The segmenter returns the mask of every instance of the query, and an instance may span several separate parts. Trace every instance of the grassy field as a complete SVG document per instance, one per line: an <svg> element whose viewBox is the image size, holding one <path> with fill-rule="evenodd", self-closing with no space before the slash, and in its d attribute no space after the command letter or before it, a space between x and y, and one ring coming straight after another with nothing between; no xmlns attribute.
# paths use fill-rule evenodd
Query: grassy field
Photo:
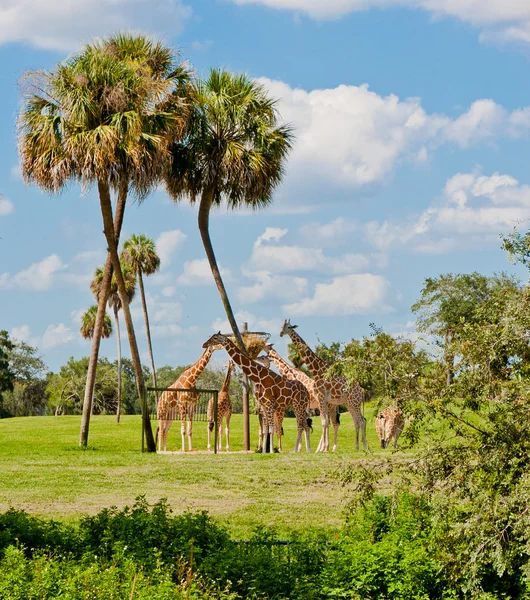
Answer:
<svg viewBox="0 0 530 600"><path fill-rule="evenodd" d="M350 415L342 415L338 452L334 454L314 454L320 435L320 419L314 418L314 432L311 437L312 453L292 454L296 430L294 419L285 419L284 453L269 455L242 452L242 417L233 415L231 442L233 452L214 455L206 452L206 423L194 423L194 445L198 450L191 453L141 454L140 416L124 416L118 425L113 416L94 416L91 421L89 447L82 450L77 446L80 416L17 418L0 420L0 511L11 507L23 509L35 515L63 519L77 519L83 514L92 514L105 507L131 505L137 495L143 494L150 503L165 497L174 510L206 510L226 524L234 535L244 537L257 525L275 526L280 534L297 529L338 527L341 522L345 492L337 475L351 461L371 462L391 454L391 450L381 451L378 446L371 409L367 406L364 413L368 419L368 452L354 450L354 428ZM180 442L180 427L178 422L169 433L168 450L176 450ZM256 441L257 422L254 418L251 425L254 445Z"/></svg>

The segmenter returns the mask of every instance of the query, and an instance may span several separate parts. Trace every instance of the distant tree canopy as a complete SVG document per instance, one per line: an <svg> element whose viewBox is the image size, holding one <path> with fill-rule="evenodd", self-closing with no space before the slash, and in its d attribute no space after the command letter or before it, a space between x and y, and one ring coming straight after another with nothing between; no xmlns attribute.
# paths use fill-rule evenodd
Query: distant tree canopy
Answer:
<svg viewBox="0 0 530 600"><path fill-rule="evenodd" d="M45 413L47 400L45 390L45 379L47 368L44 362L38 353L38 349L23 341L11 340L6 354L12 378L12 384L11 389L5 391L3 401L4 416L17 416L40 415Z"/></svg>
<svg viewBox="0 0 530 600"><path fill-rule="evenodd" d="M0 333L0 417L10 415L3 406L4 400L4 392L11 391L13 390L14 382L14 374L9 363L9 354L13 347L7 331L3 330Z"/></svg>

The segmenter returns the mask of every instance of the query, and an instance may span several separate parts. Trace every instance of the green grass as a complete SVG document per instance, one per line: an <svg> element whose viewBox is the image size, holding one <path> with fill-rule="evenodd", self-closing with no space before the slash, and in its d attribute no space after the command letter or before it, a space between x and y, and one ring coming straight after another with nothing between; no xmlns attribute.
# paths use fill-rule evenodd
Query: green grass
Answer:
<svg viewBox="0 0 530 600"><path fill-rule="evenodd" d="M165 497L175 511L203 509L216 516L229 527L233 535L244 537L257 525L276 527L280 535L289 531L310 528L335 528L341 524L345 492L338 477L340 470L353 460L369 463L383 456L391 456L391 450L381 451L378 446L371 409L367 407L369 453L354 450L354 428L350 415L342 415L338 452L334 454L314 454L320 435L320 418L314 418L314 432L311 437L312 453L292 454L296 432L294 419L284 419L284 453L268 455L242 453L242 416L233 415L231 431L232 453L206 454L206 423L194 423L194 444L198 451L190 453L171 453L159 455L141 453L141 425L139 416L123 416L119 425L112 416L93 416L91 422L88 449L81 449L77 446L80 416L17 418L0 420L0 511L13 507L25 510L35 515L59 519L76 519L85 514L93 514L105 507L131 505L137 495L143 494L150 503ZM175 422L168 437L168 450L177 450L180 445L180 424ZM256 443L257 421L254 416L251 424L252 444Z"/></svg>

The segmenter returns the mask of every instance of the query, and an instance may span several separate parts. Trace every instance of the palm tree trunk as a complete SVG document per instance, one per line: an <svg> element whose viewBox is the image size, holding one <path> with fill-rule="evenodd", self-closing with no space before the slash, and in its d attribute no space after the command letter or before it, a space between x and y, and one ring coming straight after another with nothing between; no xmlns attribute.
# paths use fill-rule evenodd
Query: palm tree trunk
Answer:
<svg viewBox="0 0 530 600"><path fill-rule="evenodd" d="M118 253L118 248L112 220L112 207L108 182L99 180L98 188L105 235L121 302L130 346L131 355L142 412L142 420L147 450L149 452L156 452L156 446L152 430L145 392L145 385L142 368L127 296Z"/></svg>
<svg viewBox="0 0 530 600"><path fill-rule="evenodd" d="M115 304L113 308L115 319L116 327L117 349L117 399L116 422L119 423L120 421L121 407L122 385L122 376L121 353L121 340L119 320L118 310Z"/></svg>
<svg viewBox="0 0 530 600"><path fill-rule="evenodd" d="M199 207L198 216L198 225L200 233L213 276L219 292L226 314L236 340L237 345L246 356L247 351L238 328L231 306L217 263L209 233L209 216L214 194L214 188L208 188L203 191Z"/></svg>
<svg viewBox="0 0 530 600"><path fill-rule="evenodd" d="M87 446L88 440L90 418L92 413L93 398L95 386L97 365L98 361L101 337L104 321L106 307L109 297L113 270L109 252L107 256L100 294L98 301L98 308L94 330L86 382L79 442L79 446ZM128 189L128 181L124 179L118 193L114 223L114 230L117 242L120 236Z"/></svg>
<svg viewBox="0 0 530 600"><path fill-rule="evenodd" d="M148 314L146 303L143 281L142 273L139 269L138 274L138 279L145 324L148 349L150 360L150 364L152 372L152 379L154 388L157 388L156 373L154 362L154 359L152 347L150 330ZM155 389L155 396L158 404L158 393Z"/></svg>

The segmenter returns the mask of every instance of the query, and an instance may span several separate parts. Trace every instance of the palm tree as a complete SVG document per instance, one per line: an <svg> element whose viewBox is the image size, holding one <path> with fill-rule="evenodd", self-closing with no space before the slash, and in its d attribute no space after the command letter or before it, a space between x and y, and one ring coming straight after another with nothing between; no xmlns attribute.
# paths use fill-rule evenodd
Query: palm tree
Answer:
<svg viewBox="0 0 530 600"><path fill-rule="evenodd" d="M98 309L98 305L93 305L82 314L81 319L81 323L80 332L83 338L88 339L93 339ZM105 314L101 336L102 338L106 339L110 338L113 332L111 319Z"/></svg>
<svg viewBox="0 0 530 600"><path fill-rule="evenodd" d="M120 423L121 409L122 383L121 340L119 318L119 310L122 309L122 304L115 275L113 275L111 282L111 287L108 302L109 307L113 310L117 342L117 404L116 421ZM122 264L121 269L125 284L127 296L127 304L130 304L134 298L136 290L136 276L132 268L126 264ZM90 287L93 294L98 302L101 293L104 276L104 268L98 267L95 271Z"/></svg>
<svg viewBox="0 0 530 600"><path fill-rule="evenodd" d="M156 452L156 448L146 404L144 379L118 255L118 245L126 199L130 190L141 200L157 185L170 163L169 140L179 136L186 121L187 108L182 99L189 77L188 69L178 62L173 50L142 35L120 34L84 46L81 52L71 56L52 71L29 73L26 77L26 91L18 124L22 172L26 182L34 182L46 191L58 193L71 181L78 181L85 187L97 183L108 257L98 310L84 401L79 444L87 444L100 334L113 270L121 298L143 417L143 425L148 451ZM111 191L117 194L116 209L113 217Z"/></svg>
<svg viewBox="0 0 530 600"><path fill-rule="evenodd" d="M150 329L143 282L143 275L148 276L158 271L160 267L160 259L157 253L153 240L142 234L138 235L133 234L129 239L124 242L121 256L122 262L131 266L137 276L139 285L146 330L146 334L152 374L153 386L157 388L156 375L152 347ZM156 391L155 394L158 399Z"/></svg>
<svg viewBox="0 0 530 600"><path fill-rule="evenodd" d="M212 206L218 206L224 198L229 208L235 209L243 206L257 209L268 205L272 200L272 193L282 178L284 161L291 146L292 134L289 126L278 124L276 101L270 98L264 87L247 76L213 69L206 80L200 80L193 85L190 92L190 114L187 134L183 139L175 141L172 148L173 160L171 170L166 178L166 186L174 201L189 197L192 204L199 199L198 226L209 263L226 313L233 332L242 351L246 352L219 270L209 234L209 217Z"/></svg>

